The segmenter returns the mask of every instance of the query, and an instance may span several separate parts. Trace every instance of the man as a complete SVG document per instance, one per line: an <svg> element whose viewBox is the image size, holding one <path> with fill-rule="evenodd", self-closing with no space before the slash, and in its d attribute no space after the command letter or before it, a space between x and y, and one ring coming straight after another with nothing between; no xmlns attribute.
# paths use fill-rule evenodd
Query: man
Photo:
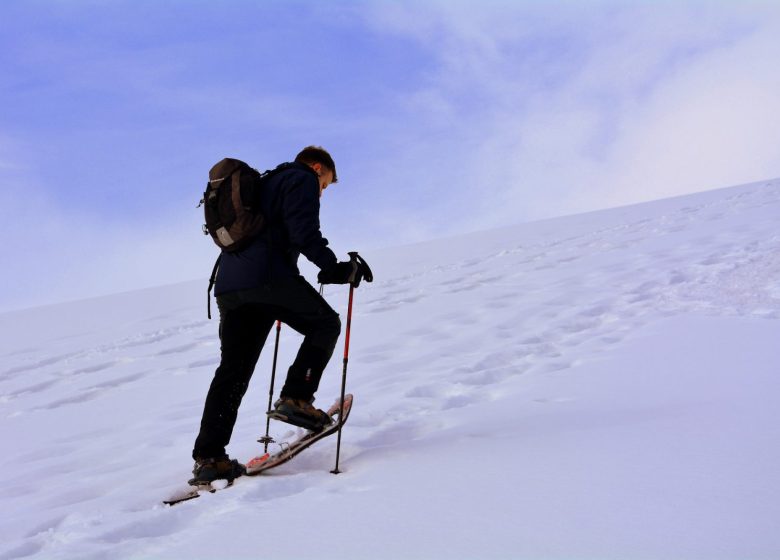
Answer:
<svg viewBox="0 0 780 560"><path fill-rule="evenodd" d="M193 450L195 462L191 484L205 483L218 479L231 480L245 472L244 466L226 456L225 447L229 442L241 402L268 334L276 321L281 320L303 335L304 339L288 373L275 409L296 425L317 431L332 421L326 413L312 406L322 373L334 350L341 328L339 316L313 287L301 276L296 264L300 253L321 269L317 279L324 284L358 284L365 275L365 268L355 260L339 262L320 231L319 215L320 198L329 185L337 182L336 166L330 154L321 147L309 146L297 155L294 162L280 165L260 190L257 203L268 224L249 246L238 252L223 252L216 279L215 293L220 314L221 361L207 395L200 428Z"/></svg>

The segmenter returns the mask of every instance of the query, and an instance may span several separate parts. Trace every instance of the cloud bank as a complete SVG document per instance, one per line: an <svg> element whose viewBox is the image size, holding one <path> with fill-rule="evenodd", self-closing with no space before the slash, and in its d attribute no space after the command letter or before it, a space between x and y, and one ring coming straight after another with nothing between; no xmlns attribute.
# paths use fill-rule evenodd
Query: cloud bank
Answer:
<svg viewBox="0 0 780 560"><path fill-rule="evenodd" d="M775 148L780 140L780 69L775 62L780 51L780 8L767 4L643 3L588 3L585 7L564 3L492 3L487 10L464 3L430 4L424 11L410 5L381 5L370 19L378 29L412 36L439 61L436 70L407 99L410 111L431 129L443 131L409 155L408 168L419 168L431 160L457 170L448 177L460 223L476 229L502 224L649 200L780 176L780 159Z"/></svg>

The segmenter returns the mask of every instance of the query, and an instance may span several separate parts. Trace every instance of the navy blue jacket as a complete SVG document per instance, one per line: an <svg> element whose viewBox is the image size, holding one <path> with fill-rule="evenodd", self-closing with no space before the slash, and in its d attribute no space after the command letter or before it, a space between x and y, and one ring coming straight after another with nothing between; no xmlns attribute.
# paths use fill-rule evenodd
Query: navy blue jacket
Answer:
<svg viewBox="0 0 780 560"><path fill-rule="evenodd" d="M326 269L337 263L337 258L320 232L319 212L320 208L320 194L318 177L310 167L304 164L292 163L268 179L259 193L259 206L269 223L263 231L246 249L231 253L223 251L215 285L215 296L229 292L257 288L271 283L300 275L297 263L300 253L321 269Z"/></svg>

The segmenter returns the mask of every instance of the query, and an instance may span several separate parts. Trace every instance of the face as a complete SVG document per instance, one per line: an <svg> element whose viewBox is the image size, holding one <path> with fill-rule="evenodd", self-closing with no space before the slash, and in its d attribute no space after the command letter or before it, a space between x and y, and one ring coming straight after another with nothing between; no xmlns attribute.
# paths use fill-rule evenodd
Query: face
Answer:
<svg viewBox="0 0 780 560"><path fill-rule="evenodd" d="M333 178L333 172L328 169L324 167L319 163L316 163L311 166L313 170L317 173L319 182L320 192L320 198L323 193L332 182Z"/></svg>

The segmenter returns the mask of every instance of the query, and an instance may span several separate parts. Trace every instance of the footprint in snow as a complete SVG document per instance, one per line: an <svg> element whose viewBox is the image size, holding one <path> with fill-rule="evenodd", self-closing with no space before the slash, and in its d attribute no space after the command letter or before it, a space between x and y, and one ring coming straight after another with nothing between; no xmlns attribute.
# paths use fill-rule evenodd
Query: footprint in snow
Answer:
<svg viewBox="0 0 780 560"><path fill-rule="evenodd" d="M285 498L302 493L307 490L310 486L305 480L301 479L305 476L290 476L282 470L283 467L278 467L274 472L270 471L262 476L269 477L275 476L276 480L269 484L261 484L253 485L253 488L242 495L241 500L255 504L262 503ZM289 465L292 469L294 466L296 473L302 473L306 470L302 461L307 456L311 459L311 455L302 454L299 461L296 457L296 462ZM320 466L318 463L317 467L319 470Z"/></svg>
<svg viewBox="0 0 780 560"><path fill-rule="evenodd" d="M64 457L72 454L78 450L78 447L74 445L52 445L45 448L22 454L14 460L21 463L35 463L41 461L49 461L53 457Z"/></svg>
<svg viewBox="0 0 780 560"><path fill-rule="evenodd" d="M195 361L190 363L185 366L189 369L196 369L204 367L212 367L217 366L220 362L219 357L213 357L207 359Z"/></svg>
<svg viewBox="0 0 780 560"><path fill-rule="evenodd" d="M120 388L125 385L134 382L152 372L141 372L110 380L79 390L80 392L76 395L55 400L41 407L35 408L31 410L51 410L70 405L83 403L99 397L106 392L111 390Z"/></svg>
<svg viewBox="0 0 780 560"><path fill-rule="evenodd" d="M59 383L60 379L53 379L21 388L2 396L7 400L13 399L22 396L39 393L44 391L50 387Z"/></svg>
<svg viewBox="0 0 780 560"><path fill-rule="evenodd" d="M202 345L202 343L198 342L193 342L165 349L157 352L156 356L164 356L172 354L184 353L192 350Z"/></svg>
<svg viewBox="0 0 780 560"><path fill-rule="evenodd" d="M22 365L8 369L0 377L4 378L7 376L12 376L17 373L25 372L42 368L67 360L81 354L80 352L73 352L42 359L30 364Z"/></svg>
<svg viewBox="0 0 780 560"><path fill-rule="evenodd" d="M144 515L146 518L125 525L111 530L97 536L96 540L103 543L116 544L129 541L168 536L178 532L186 526L186 518L175 514L175 510L160 510L151 513L147 512L139 515Z"/></svg>
<svg viewBox="0 0 780 560"><path fill-rule="evenodd" d="M90 366L84 367L72 371L67 375L76 375L94 373L100 372L109 369L118 365L130 362L132 360L126 359L117 359Z"/></svg>

